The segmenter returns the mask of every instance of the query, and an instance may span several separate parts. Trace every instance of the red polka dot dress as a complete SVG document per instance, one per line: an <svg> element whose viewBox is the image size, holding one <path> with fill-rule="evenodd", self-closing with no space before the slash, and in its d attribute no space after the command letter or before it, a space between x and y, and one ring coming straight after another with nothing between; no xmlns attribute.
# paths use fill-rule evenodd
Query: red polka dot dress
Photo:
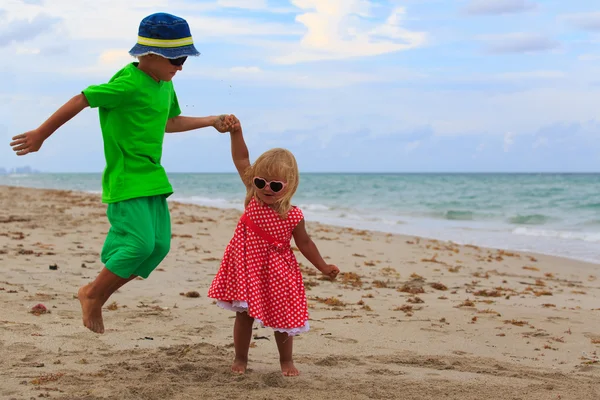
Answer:
<svg viewBox="0 0 600 400"><path fill-rule="evenodd" d="M233 236L225 251L220 268L209 289L208 296L218 300L218 305L229 310L240 312L247 311L249 316L254 318L265 327L270 327L277 331L295 335L309 330L307 305L302 276L298 263L290 246L293 230L303 218L303 212L297 207L291 207L286 219L282 219L279 214L270 207L260 203L252 198L247 206L244 215L255 225L279 243L272 244L246 224L243 217L239 221Z"/></svg>

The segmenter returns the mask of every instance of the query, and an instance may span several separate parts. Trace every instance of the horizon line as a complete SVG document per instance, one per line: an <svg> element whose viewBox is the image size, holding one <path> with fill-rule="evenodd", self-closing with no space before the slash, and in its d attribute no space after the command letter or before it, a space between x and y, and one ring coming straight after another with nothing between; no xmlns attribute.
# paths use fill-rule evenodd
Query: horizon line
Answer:
<svg viewBox="0 0 600 400"><path fill-rule="evenodd" d="M600 171L313 171L301 172L301 174L600 174ZM81 171L74 172L58 171L57 172L32 170L31 172L11 172L3 174L0 173L0 176L21 175L66 174L102 174L102 171L89 172ZM166 171L168 175L171 174L237 174L237 171L213 171L209 172L205 171ZM14 169L25 168L27 167L17 167Z"/></svg>

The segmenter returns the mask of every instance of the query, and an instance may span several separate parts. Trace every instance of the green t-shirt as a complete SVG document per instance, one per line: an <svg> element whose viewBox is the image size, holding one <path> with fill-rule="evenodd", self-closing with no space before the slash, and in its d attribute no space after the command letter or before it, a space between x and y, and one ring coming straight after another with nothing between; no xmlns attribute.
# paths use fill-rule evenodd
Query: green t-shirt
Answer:
<svg viewBox="0 0 600 400"><path fill-rule="evenodd" d="M167 120L177 116L181 113L172 82L156 81L147 74L137 68L138 63L131 63L115 74L108 83L91 86L82 91L91 108L99 107L99 115L104 144L106 164L102 179L102 202L112 203L140 197L172 194L173 190L161 162L163 142Z"/></svg>

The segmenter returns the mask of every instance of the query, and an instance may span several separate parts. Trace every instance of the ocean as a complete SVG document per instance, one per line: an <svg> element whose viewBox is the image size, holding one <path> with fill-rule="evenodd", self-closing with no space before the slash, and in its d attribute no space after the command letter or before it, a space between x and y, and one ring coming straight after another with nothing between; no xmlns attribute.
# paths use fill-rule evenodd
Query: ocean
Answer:
<svg viewBox="0 0 600 400"><path fill-rule="evenodd" d="M514 250L529 251L600 263L600 174L445 174L441 173L389 174L346 174L313 173L301 175L301 184L293 202L303 209L306 219L334 225L447 240L462 244L469 244ZM244 188L237 174L170 173L169 177L176 193L169 199L213 207L243 209ZM75 190L97 193L101 191L101 174L30 174L30 175L0 175L0 185Z"/></svg>

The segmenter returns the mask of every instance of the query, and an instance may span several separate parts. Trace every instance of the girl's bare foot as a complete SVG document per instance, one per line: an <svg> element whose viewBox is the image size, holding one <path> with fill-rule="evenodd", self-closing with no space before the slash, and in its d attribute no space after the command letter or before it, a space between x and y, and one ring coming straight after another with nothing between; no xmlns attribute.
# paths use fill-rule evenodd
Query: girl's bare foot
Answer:
<svg viewBox="0 0 600 400"><path fill-rule="evenodd" d="M238 374L243 374L246 372L247 364L247 360L245 360L235 359L231 367L231 371Z"/></svg>
<svg viewBox="0 0 600 400"><path fill-rule="evenodd" d="M288 377L292 376L296 376L300 375L298 370L294 365L293 361L281 361L280 363L283 376L288 376Z"/></svg>
<svg viewBox="0 0 600 400"><path fill-rule="evenodd" d="M81 304L83 325L95 333L104 333L104 330L102 314L102 300L100 299L92 298L88 296L89 284L80 288L78 292L78 298Z"/></svg>

